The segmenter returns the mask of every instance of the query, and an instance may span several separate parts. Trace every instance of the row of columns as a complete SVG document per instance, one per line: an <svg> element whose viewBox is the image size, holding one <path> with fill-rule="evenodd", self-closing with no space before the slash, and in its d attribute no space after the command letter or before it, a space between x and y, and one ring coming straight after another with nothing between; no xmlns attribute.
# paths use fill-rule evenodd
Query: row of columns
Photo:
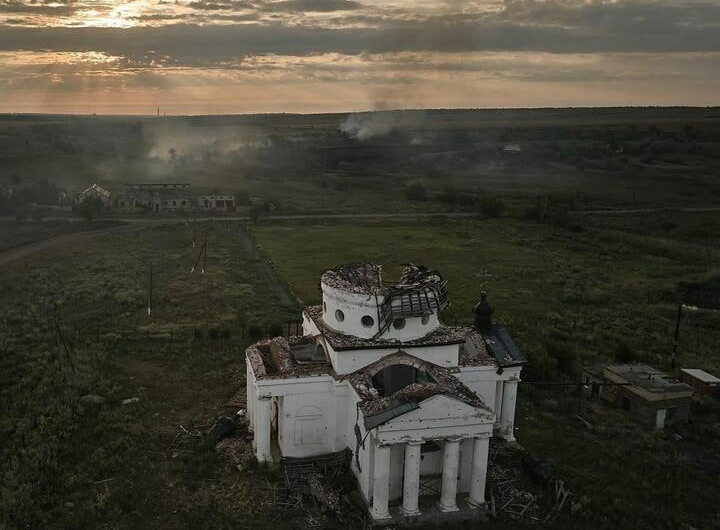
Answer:
<svg viewBox="0 0 720 530"><path fill-rule="evenodd" d="M422 442L407 442L405 446L404 477L403 484L403 499L400 511L407 516L420 515L419 504L421 448ZM443 512L457 511L457 488L461 439L447 439L444 444L443 457L441 495L438 507ZM377 445L375 451L372 514L374 519L378 520L390 518L389 505L390 454L391 445ZM474 437L472 447L471 474L468 501L472 508L484 504L489 437Z"/></svg>

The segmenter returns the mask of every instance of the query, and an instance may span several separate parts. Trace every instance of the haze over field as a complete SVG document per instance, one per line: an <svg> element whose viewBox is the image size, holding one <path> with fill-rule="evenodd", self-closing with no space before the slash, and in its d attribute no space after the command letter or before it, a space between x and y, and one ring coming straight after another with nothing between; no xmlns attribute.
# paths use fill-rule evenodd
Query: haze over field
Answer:
<svg viewBox="0 0 720 530"><path fill-rule="evenodd" d="M638 105L715 105L719 103L720 57L720 5L711 2L623 0L519 0L441 1L419 0L196 0L171 2L160 0L0 0L0 112L127 113L153 114L158 106L169 114L257 112L316 112L418 107L512 107Z"/></svg>

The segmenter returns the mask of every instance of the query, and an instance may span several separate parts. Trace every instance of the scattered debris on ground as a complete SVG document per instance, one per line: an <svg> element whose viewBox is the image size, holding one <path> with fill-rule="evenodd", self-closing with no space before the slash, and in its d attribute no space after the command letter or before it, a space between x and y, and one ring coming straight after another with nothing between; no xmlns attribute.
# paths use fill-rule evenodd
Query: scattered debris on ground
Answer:
<svg viewBox="0 0 720 530"><path fill-rule="evenodd" d="M500 520L527 523L550 523L564 510L577 511L583 506L581 501L573 502L574 494L566 489L564 482L550 462L534 457L518 446L492 439L488 469L488 492L490 515Z"/></svg>

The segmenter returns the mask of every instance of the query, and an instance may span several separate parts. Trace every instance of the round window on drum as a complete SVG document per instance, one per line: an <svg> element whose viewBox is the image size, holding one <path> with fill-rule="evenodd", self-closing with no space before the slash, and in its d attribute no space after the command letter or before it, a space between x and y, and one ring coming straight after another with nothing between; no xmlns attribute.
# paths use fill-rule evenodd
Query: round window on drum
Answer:
<svg viewBox="0 0 720 530"><path fill-rule="evenodd" d="M335 317L338 322L343 322L345 317L344 312L339 309L335 311Z"/></svg>
<svg viewBox="0 0 720 530"><path fill-rule="evenodd" d="M374 323L374 318L368 315L366 315L361 318L361 322L362 324L365 328L369 328L373 327Z"/></svg>
<svg viewBox="0 0 720 530"><path fill-rule="evenodd" d="M404 328L406 324L406 322L404 318L393 319L393 328L397 330L400 330Z"/></svg>

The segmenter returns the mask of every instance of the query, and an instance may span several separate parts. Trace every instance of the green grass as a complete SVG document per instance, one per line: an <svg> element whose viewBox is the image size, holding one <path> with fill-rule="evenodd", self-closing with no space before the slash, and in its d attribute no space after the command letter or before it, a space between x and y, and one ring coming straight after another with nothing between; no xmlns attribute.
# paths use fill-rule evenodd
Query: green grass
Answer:
<svg viewBox="0 0 720 530"><path fill-rule="evenodd" d="M640 252L630 243L589 232L574 233L540 225L510 220L494 221L438 221L433 223L371 222L351 226L346 224L262 225L252 228L261 249L272 259L276 268L305 303L319 302L319 276L322 270L341 263L370 259L385 263L389 279L406 262L421 263L438 269L449 281L451 307L447 316L451 320L471 322L471 308L485 289L496 309L496 317L508 324L526 349L532 350L540 337L557 330L566 331L576 324L573 339L582 358L613 357L619 342L627 343L638 357L665 365L671 348L677 283L681 280L702 277L713 262L690 255L681 261L663 246L651 247ZM718 323L718 317L712 313L701 312L688 317L683 352L687 362L717 371L720 367L720 358L714 349L720 339L718 333L706 331ZM702 338L690 330L704 330Z"/></svg>
<svg viewBox="0 0 720 530"><path fill-rule="evenodd" d="M100 229L117 225L117 222L99 220L91 223L79 222L47 221L39 223L26 221L22 223L14 221L0 221L0 252L9 250L41 241L54 237L68 234Z"/></svg>
<svg viewBox="0 0 720 530"><path fill-rule="evenodd" d="M2 314L0 340L0 410L0 528L97 528L107 524L127 528L196 528L199 524L231 528L265 521L268 515L262 503L268 492L263 478L251 469L241 474L210 447L199 442L170 450L180 426L205 430L218 415L234 413L224 405L237 391L244 391L244 349L250 339L240 329L285 322L298 316L294 308L280 305L256 256L244 250L237 224L229 230L200 225L201 233L209 228L207 274L188 273L199 249L191 249L191 231L183 227L166 227L75 242L44 251L3 266L0 287ZM71 353L71 360L59 354L53 324L56 315ZM146 316L146 288L150 261L154 271L152 319ZM83 403L80 398L89 394L101 395L106 401L99 407ZM140 402L123 405L121 400L138 396Z"/></svg>

